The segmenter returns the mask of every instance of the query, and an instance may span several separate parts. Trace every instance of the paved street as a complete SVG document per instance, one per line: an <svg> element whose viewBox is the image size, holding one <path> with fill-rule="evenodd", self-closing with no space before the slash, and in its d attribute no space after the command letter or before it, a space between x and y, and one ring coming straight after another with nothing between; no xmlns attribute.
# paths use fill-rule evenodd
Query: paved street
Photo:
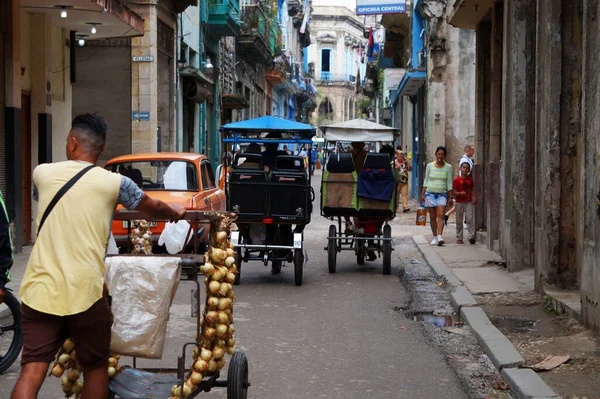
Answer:
<svg viewBox="0 0 600 399"><path fill-rule="evenodd" d="M249 359L251 388L248 397L265 399L320 398L467 398L456 375L447 362L446 357L429 340L422 324L408 319L395 309L405 308L411 297L400 282L399 275L405 261L400 250L393 251L392 276L382 276L380 260L361 266L357 265L353 252L343 252L338 256L337 273L332 275L327 272L325 241L329 221L316 215L306 230L305 243L309 260L305 268L303 286L295 287L293 283L293 267L285 267L280 275L274 276L259 262L243 264L242 284L236 288L237 303L234 307L238 348L246 353ZM168 341L161 361L139 361L138 366L174 367L182 344L194 340L195 323L190 316L190 283L181 282L172 307ZM62 398L59 379L48 378L39 398ZM14 365L9 372L0 377L0 393L12 388L19 368ZM411 226L402 228L398 223L393 223L393 236L410 235ZM216 389L203 398L226 398L225 389ZM318 183L315 192L319 198Z"/></svg>

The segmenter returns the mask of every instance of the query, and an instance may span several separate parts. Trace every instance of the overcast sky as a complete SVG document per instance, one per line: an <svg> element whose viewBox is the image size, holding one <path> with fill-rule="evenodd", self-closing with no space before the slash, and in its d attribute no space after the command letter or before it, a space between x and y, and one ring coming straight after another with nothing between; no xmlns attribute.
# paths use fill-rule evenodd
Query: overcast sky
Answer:
<svg viewBox="0 0 600 399"><path fill-rule="evenodd" d="M312 4L314 5L325 6L345 6L351 10L355 10L356 8L356 0L313 0Z"/></svg>

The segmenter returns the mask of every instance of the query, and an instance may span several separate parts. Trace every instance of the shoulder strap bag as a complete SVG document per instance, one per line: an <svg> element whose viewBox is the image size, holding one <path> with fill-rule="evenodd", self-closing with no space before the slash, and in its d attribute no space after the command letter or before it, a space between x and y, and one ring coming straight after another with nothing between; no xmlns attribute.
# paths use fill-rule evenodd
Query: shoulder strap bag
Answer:
<svg viewBox="0 0 600 399"><path fill-rule="evenodd" d="M56 194L46 209L43 215L38 228L37 234L38 236L45 221L48 216L58 202L75 183L84 175L90 170L96 166L94 165L89 165L83 169L70 179Z"/></svg>

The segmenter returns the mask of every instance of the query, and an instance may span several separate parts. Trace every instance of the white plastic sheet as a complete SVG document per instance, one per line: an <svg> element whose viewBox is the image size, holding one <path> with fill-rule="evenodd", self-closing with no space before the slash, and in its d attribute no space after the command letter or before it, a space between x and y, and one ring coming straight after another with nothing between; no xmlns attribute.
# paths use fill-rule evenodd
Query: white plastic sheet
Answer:
<svg viewBox="0 0 600 399"><path fill-rule="evenodd" d="M169 310L179 282L180 274L179 257L134 257L116 256L107 258L105 262L105 279L112 297L112 312L114 317L111 340L111 353L153 359L158 359L162 357L169 315Z"/></svg>

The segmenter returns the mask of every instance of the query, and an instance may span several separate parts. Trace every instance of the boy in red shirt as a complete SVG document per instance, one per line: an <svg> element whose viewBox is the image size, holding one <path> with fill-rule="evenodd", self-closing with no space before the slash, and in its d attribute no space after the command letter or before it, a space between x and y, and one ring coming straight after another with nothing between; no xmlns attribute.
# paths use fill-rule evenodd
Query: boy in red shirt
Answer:
<svg viewBox="0 0 600 399"><path fill-rule="evenodd" d="M476 201L476 195L474 191L474 183L472 177L470 176L470 164L466 161L460 164L460 175L453 180L453 188L456 200L456 226L457 244L463 244L463 221L466 215L466 221L469 234L469 241L471 244L475 244L474 214L474 205Z"/></svg>

